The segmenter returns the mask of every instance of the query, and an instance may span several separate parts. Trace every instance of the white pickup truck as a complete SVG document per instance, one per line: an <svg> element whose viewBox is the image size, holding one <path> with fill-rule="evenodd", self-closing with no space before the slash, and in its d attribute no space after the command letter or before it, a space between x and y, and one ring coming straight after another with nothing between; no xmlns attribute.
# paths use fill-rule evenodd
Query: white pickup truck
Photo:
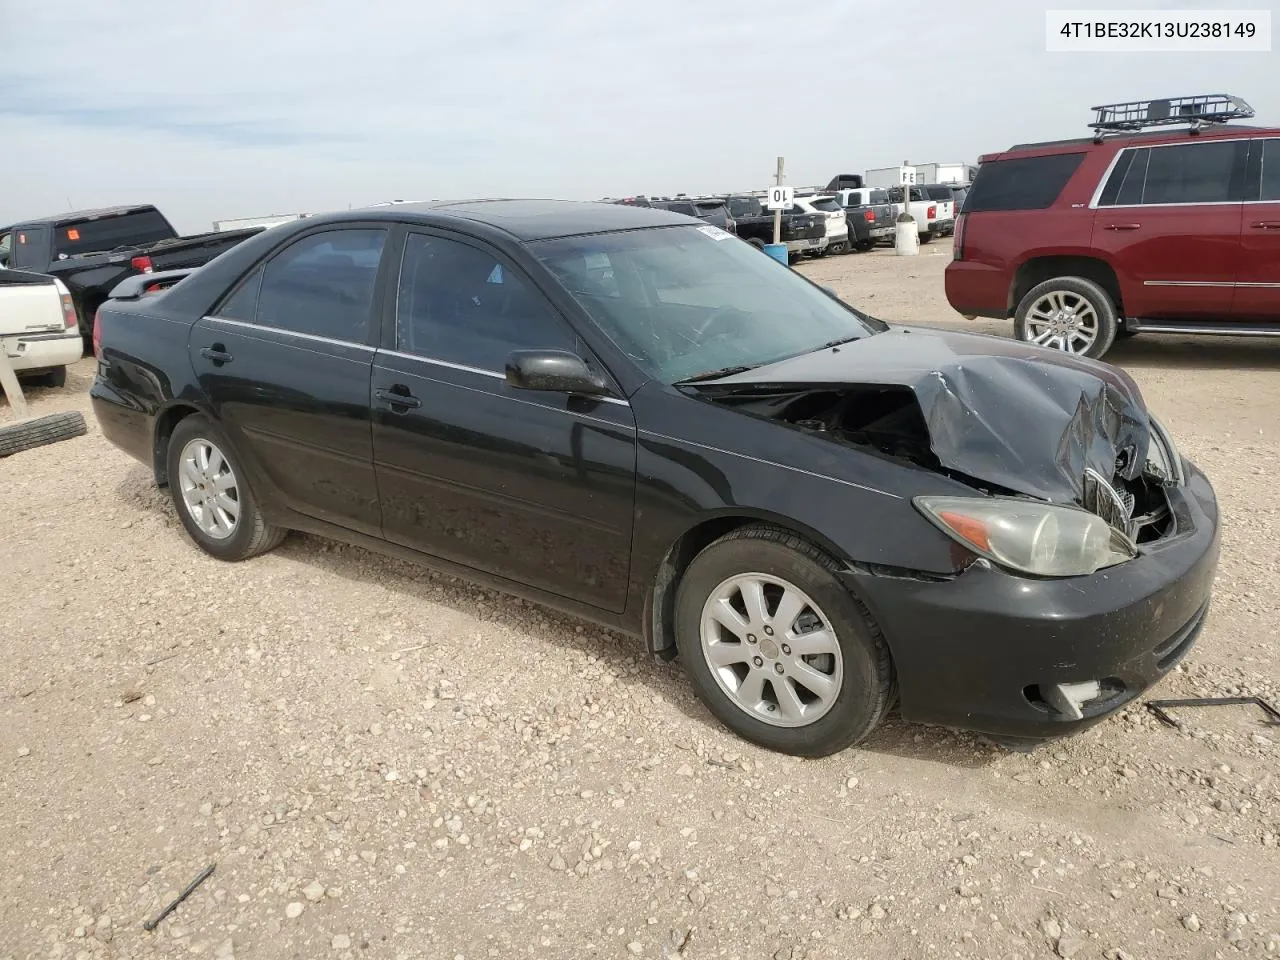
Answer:
<svg viewBox="0 0 1280 960"><path fill-rule="evenodd" d="M848 224L844 208L836 197L829 195L796 195L794 199L793 212L819 215L825 217L827 246L819 255L848 253L850 249Z"/></svg>
<svg viewBox="0 0 1280 960"><path fill-rule="evenodd" d="M83 354L83 344L70 292L59 279L46 275L0 268L0 348L20 378L41 378L46 386L61 387L65 382L67 366L79 360Z"/></svg>
<svg viewBox="0 0 1280 960"><path fill-rule="evenodd" d="M933 194L939 192L931 190L935 185L915 185L911 187L909 213L916 222L921 242L926 244L939 236L946 236L954 232L954 202L949 189L944 188L946 199L935 199ZM903 210L903 187L888 187L889 200L893 203L895 219Z"/></svg>

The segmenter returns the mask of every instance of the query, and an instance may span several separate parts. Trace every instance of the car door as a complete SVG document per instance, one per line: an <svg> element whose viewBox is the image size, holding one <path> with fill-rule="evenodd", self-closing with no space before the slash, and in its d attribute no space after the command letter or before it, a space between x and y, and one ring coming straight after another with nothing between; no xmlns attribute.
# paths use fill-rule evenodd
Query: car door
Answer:
<svg viewBox="0 0 1280 960"><path fill-rule="evenodd" d="M1134 318L1225 319L1230 314L1239 265L1244 170L1247 147L1246 140L1213 140L1126 149L1121 153L1096 198L1091 246L1111 263L1119 277L1125 315Z"/></svg>
<svg viewBox="0 0 1280 960"><path fill-rule="evenodd" d="M1233 319L1275 322L1280 319L1280 137L1257 138L1251 142L1243 217L1239 269L1233 311Z"/></svg>
<svg viewBox="0 0 1280 960"><path fill-rule="evenodd" d="M214 310L195 325L190 336L190 359L211 409L263 488L259 493L301 514L374 536L381 535L381 519L373 463L369 386L376 334L372 320L379 292L379 270L388 236L387 228L362 225L305 233L251 271Z"/></svg>
<svg viewBox="0 0 1280 960"><path fill-rule="evenodd" d="M616 612L623 611L627 599L635 488L636 429L630 406L620 393L604 398L519 389L508 384L504 373L507 356L515 349L562 349L576 352L604 374L579 339L522 270L487 244L452 234L425 230L408 234L401 260L396 297L373 368L374 454L386 539L472 568Z"/></svg>

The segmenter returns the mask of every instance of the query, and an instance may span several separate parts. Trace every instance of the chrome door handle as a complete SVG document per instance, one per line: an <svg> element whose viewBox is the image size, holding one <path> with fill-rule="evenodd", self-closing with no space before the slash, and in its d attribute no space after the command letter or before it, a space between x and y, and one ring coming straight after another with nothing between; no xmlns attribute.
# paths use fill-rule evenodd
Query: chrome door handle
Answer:
<svg viewBox="0 0 1280 960"><path fill-rule="evenodd" d="M1123 224L1109 224L1104 228L1110 230L1125 231L1136 230L1140 228L1141 224L1137 223L1127 223Z"/></svg>

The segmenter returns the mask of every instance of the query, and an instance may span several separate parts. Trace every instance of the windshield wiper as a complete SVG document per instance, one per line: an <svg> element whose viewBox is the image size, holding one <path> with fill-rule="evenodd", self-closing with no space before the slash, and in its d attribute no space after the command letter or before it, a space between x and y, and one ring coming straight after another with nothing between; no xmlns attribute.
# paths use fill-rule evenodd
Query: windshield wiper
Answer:
<svg viewBox="0 0 1280 960"><path fill-rule="evenodd" d="M829 341L818 348L819 350L831 348L851 342L862 338L862 334L856 334L839 338Z"/></svg>
<svg viewBox="0 0 1280 960"><path fill-rule="evenodd" d="M676 385L685 384L722 378L753 369L754 365L737 365L701 372L674 382Z"/></svg>

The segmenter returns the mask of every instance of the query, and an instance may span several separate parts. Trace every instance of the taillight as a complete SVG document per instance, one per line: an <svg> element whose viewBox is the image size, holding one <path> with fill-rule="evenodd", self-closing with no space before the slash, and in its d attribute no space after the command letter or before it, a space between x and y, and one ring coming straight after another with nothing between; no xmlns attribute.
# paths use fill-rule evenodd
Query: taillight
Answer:
<svg viewBox="0 0 1280 960"><path fill-rule="evenodd" d="M61 301L65 328L69 329L76 326L78 322L76 311L71 295L68 293L61 294Z"/></svg>
<svg viewBox="0 0 1280 960"><path fill-rule="evenodd" d="M956 217L953 240L953 260L963 260L963 240L964 234L965 216L962 214Z"/></svg>
<svg viewBox="0 0 1280 960"><path fill-rule="evenodd" d="M95 312L93 320L92 342L94 354L96 358L101 359L101 337L102 331L101 314L100 309Z"/></svg>
<svg viewBox="0 0 1280 960"><path fill-rule="evenodd" d="M151 258L145 255L140 255L132 258L130 262L132 268L142 273L153 273L153 264Z"/></svg>
<svg viewBox="0 0 1280 960"><path fill-rule="evenodd" d="M863 215L866 222L874 223L876 219L876 215L874 209L866 209Z"/></svg>
<svg viewBox="0 0 1280 960"><path fill-rule="evenodd" d="M937 213L937 209L936 205L932 205L928 207L927 214L927 219L936 219Z"/></svg>

